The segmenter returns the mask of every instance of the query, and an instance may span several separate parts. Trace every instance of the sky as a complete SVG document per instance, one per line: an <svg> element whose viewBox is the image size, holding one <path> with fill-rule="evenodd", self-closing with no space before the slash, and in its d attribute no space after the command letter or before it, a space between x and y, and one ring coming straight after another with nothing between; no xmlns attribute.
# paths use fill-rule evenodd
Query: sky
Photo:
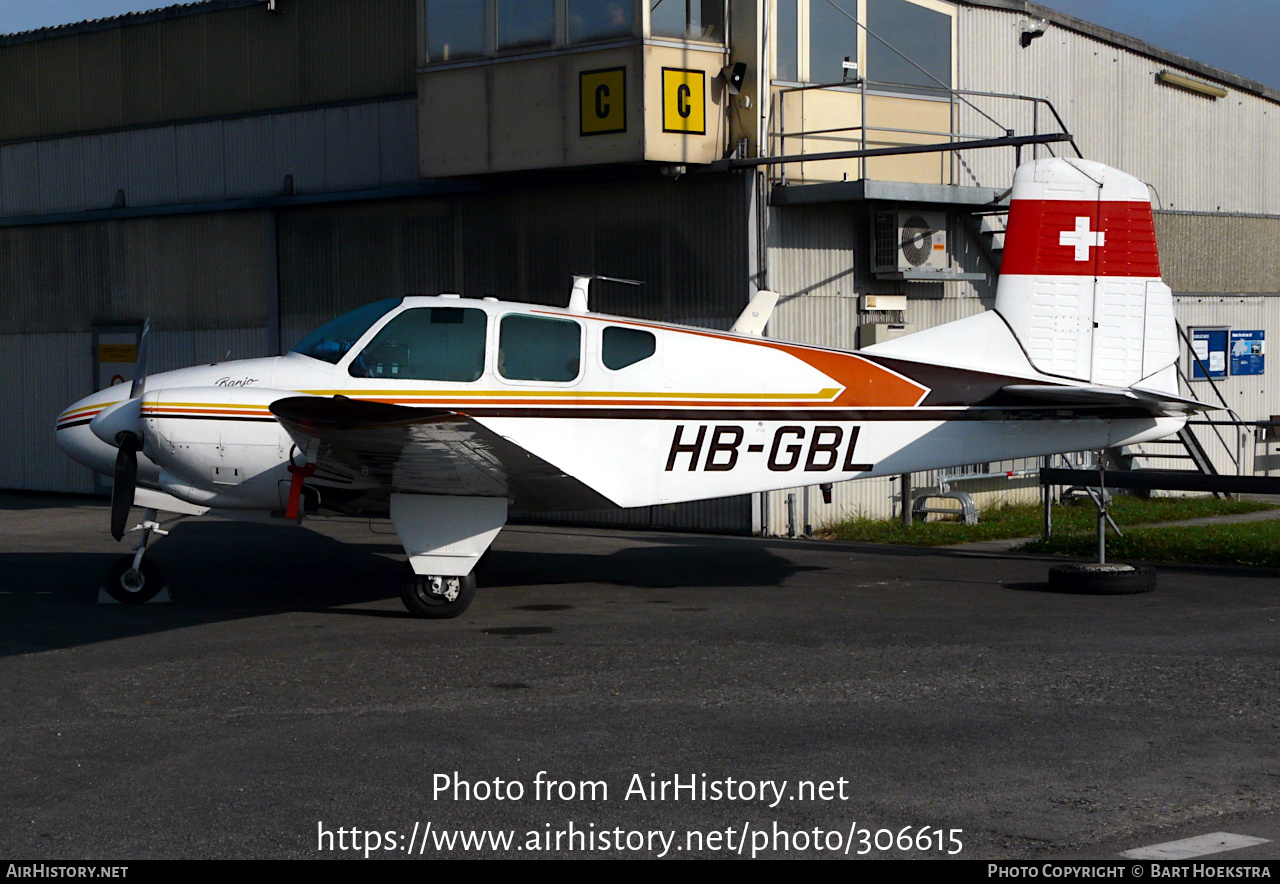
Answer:
<svg viewBox="0 0 1280 884"><path fill-rule="evenodd" d="M1144 40L1154 45L1280 89L1280 53L1274 48L1280 32L1280 3L1275 0L1037 0L1043 5ZM161 0L0 0L0 33L9 33L168 5Z"/></svg>

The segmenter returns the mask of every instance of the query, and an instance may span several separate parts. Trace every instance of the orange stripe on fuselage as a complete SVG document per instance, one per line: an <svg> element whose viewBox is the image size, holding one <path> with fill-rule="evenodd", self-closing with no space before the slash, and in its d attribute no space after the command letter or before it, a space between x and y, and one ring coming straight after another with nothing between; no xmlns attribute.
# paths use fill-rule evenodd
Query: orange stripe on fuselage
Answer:
<svg viewBox="0 0 1280 884"><path fill-rule="evenodd" d="M841 384L843 392L831 403L831 407L892 408L904 408L917 406L930 393L928 388L862 357L836 351L818 350L796 345L778 343L771 345L801 360Z"/></svg>

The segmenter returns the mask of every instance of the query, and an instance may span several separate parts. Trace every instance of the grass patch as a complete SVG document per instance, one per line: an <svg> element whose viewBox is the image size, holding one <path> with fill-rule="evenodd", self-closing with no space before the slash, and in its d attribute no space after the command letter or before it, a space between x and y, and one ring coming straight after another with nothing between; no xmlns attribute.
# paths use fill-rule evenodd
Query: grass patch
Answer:
<svg viewBox="0 0 1280 884"><path fill-rule="evenodd" d="M1107 560L1193 563L1227 565L1242 565L1280 568L1280 519L1219 526L1196 526L1136 528L1119 537L1109 531L1107 539ZM1019 546L1017 551L1094 558L1097 553L1096 534L1073 533L1060 535L1056 532L1049 543L1038 540Z"/></svg>
<svg viewBox="0 0 1280 884"><path fill-rule="evenodd" d="M1042 532L1042 506L1038 504L1017 504L989 508L980 513L979 524L970 526L954 521L917 522L911 529L904 529L899 520L856 518L837 523L819 533L823 538L842 541L888 543L924 546L951 545L985 540L1012 539L1037 536ZM1269 504L1257 501L1237 501L1212 498L1165 497L1146 500L1135 497L1116 495L1107 510L1122 528L1126 526L1259 511L1274 508ZM1096 507L1087 500L1077 505L1058 505L1053 507L1054 544L1067 542L1078 533L1083 543L1092 542L1096 550ZM1035 550L1027 545L1026 551L1060 552L1046 547ZM1226 529L1187 528L1186 531L1221 531ZM1108 549L1121 540L1109 535ZM1233 533L1247 526L1230 526ZM1183 559L1163 559L1171 561L1191 561Z"/></svg>

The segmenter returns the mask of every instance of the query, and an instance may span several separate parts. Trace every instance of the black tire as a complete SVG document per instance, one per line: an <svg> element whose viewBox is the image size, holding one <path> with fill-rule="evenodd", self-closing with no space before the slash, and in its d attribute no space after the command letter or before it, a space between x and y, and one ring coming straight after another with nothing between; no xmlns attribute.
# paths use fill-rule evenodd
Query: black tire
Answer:
<svg viewBox="0 0 1280 884"><path fill-rule="evenodd" d="M1078 594L1117 595L1145 593L1154 590L1156 586L1156 570L1150 567L1123 564L1074 563L1051 566L1049 573L1049 588L1053 591Z"/></svg>
<svg viewBox="0 0 1280 884"><path fill-rule="evenodd" d="M428 575L414 575L406 582L402 595L402 600L409 613L416 617L431 619L445 619L459 616L469 607L475 595L476 581L473 573L461 578L444 577L440 579L446 582L455 579L459 581L456 598L449 600L445 595L432 592L433 580L438 579Z"/></svg>
<svg viewBox="0 0 1280 884"><path fill-rule="evenodd" d="M119 557L109 570L104 588L108 595L122 604L143 604L153 599L166 585L164 577L159 567L150 558L144 558L137 573L133 571L133 553Z"/></svg>

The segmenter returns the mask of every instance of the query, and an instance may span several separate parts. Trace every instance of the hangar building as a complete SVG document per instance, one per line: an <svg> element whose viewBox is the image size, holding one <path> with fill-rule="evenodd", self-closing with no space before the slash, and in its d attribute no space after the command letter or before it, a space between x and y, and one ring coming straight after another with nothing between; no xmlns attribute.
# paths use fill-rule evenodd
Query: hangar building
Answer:
<svg viewBox="0 0 1280 884"><path fill-rule="evenodd" d="M0 261L3 442L0 488L91 492L96 480L55 449L52 427L57 411L94 388L128 376L141 320L152 319L151 370L282 352L332 315L385 296L446 291L564 305L573 273L644 279L643 288L596 283L594 309L725 329L758 287L782 293L769 336L851 349L989 308L1000 263L1002 206L1017 161L1063 151L1120 167L1151 184L1163 267L1186 339L1187 389L1204 400L1221 394L1245 422L1280 413L1264 339L1280 330L1280 92L1022 0L208 0L0 38ZM739 498L590 516L624 524L780 533L850 513L889 515L897 485L887 478L841 484L826 505L814 489ZM942 480L990 499L1035 494L1021 464L969 464L958 451L954 469L915 478L918 487ZM1265 469L1267 440L1247 428L1200 427L1202 446L1221 471ZM814 155L1011 138L1007 146L819 160ZM1199 379L1193 349L1214 380Z"/></svg>

